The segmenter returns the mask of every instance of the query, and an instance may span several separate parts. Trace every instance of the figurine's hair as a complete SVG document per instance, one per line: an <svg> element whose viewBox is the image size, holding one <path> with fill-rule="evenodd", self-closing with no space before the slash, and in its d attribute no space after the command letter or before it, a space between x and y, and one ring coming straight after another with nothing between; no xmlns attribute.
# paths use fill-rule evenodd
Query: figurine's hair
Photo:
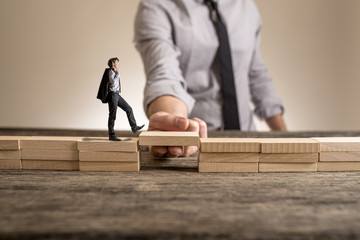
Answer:
<svg viewBox="0 0 360 240"><path fill-rule="evenodd" d="M116 62L114 61L118 61L120 60L116 57L114 58L112 58L108 60L108 65L111 69L112 67L112 63Z"/></svg>

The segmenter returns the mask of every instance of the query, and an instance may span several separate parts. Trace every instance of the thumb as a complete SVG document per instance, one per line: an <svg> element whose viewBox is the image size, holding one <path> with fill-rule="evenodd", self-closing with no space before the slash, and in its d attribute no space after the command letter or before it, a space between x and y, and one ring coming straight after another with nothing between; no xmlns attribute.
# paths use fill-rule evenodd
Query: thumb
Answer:
<svg viewBox="0 0 360 240"><path fill-rule="evenodd" d="M179 116L174 115L164 112L157 112L150 117L149 122L149 126L148 131L154 130L173 131L184 131L188 128L189 124L189 120L186 118Z"/></svg>

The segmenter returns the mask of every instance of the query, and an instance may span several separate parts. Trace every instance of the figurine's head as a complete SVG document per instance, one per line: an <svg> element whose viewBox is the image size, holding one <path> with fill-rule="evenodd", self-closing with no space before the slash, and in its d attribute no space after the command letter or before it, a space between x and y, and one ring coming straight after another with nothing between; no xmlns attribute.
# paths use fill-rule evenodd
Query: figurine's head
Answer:
<svg viewBox="0 0 360 240"><path fill-rule="evenodd" d="M118 68L119 66L119 60L116 56L115 58L112 58L108 60L108 66L111 68Z"/></svg>

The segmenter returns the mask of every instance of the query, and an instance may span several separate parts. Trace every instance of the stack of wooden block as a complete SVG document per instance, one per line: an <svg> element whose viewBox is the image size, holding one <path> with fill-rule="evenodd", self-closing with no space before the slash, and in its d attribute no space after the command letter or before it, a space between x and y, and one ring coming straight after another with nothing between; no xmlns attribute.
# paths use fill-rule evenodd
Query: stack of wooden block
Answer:
<svg viewBox="0 0 360 240"><path fill-rule="evenodd" d="M200 139L200 144L199 161L198 165L199 169L199 172L258 172L258 168L260 147L260 143L258 140L249 138L208 138L206 139Z"/></svg>
<svg viewBox="0 0 360 240"><path fill-rule="evenodd" d="M21 152L22 165L23 169L44 170L79 170L79 155L77 149L77 142L80 138L68 137L28 137L20 140Z"/></svg>
<svg viewBox="0 0 360 240"><path fill-rule="evenodd" d="M259 172L316 172L317 170L318 155L320 150L320 144L316 141L312 139L306 138L270 138L268 139L261 139L261 150L259 168Z"/></svg>
<svg viewBox="0 0 360 240"><path fill-rule="evenodd" d="M312 138L321 143L321 149L319 161L318 166L318 171L360 171L360 137L355 137L339 138L333 137L331 138Z"/></svg>
<svg viewBox="0 0 360 240"><path fill-rule="evenodd" d="M21 160L20 144L19 137L6 137L0 136L0 169L6 170L7 169L11 170L18 169L22 169Z"/></svg>
<svg viewBox="0 0 360 240"><path fill-rule="evenodd" d="M138 172L140 169L140 155L138 143L138 139L136 138L120 139L123 141L110 141L106 138L89 138L79 141L78 145L80 165L80 171L107 171L130 172Z"/></svg>

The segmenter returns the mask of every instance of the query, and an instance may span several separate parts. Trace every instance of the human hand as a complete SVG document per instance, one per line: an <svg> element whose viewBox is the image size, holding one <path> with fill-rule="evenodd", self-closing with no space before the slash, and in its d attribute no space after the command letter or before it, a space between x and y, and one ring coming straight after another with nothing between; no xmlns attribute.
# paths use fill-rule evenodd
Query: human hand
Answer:
<svg viewBox="0 0 360 240"><path fill-rule="evenodd" d="M114 67L113 70L117 75L119 73L119 69Z"/></svg>
<svg viewBox="0 0 360 240"><path fill-rule="evenodd" d="M193 131L199 133L200 138L207 138L207 127L206 123L202 120L198 118L187 119L187 118L170 114L165 112L157 112L150 117L148 131ZM170 157L181 156L189 156L193 154L198 151L198 146L190 146L186 147L182 146L150 146L149 150L152 155L159 157L166 156Z"/></svg>

